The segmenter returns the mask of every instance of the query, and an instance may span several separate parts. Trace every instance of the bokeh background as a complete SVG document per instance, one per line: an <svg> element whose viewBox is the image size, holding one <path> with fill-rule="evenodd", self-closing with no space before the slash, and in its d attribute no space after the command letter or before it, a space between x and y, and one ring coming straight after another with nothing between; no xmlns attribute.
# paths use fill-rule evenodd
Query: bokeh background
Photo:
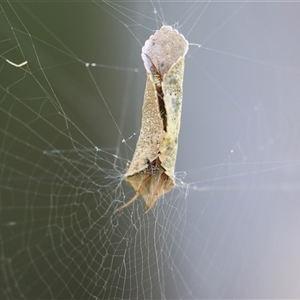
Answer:
<svg viewBox="0 0 300 300"><path fill-rule="evenodd" d="M135 299L262 298L300 298L299 190L300 164L299 114L300 44L298 35L300 4L289 2L130 2L17 2L9 1L1 4L0 24L1 146L1 242L1 299L37 298L50 299ZM146 78L140 55L142 44L163 22L176 27L191 42L202 46L191 46L186 59L183 109L177 165L178 187L158 202L153 210L145 215L142 199L118 215L113 213L115 208L132 197L132 191L121 179L131 157L138 137L144 88ZM5 59L18 63L27 60L29 64L21 69L8 64Z"/></svg>

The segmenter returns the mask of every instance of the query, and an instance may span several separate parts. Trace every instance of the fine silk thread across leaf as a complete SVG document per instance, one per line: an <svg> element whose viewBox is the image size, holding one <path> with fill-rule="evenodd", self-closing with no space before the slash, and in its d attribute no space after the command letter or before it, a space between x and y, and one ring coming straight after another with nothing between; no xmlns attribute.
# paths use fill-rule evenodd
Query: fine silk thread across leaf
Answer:
<svg viewBox="0 0 300 300"><path fill-rule="evenodd" d="M133 198L116 210L118 211L124 208L133 202L141 195L145 201L146 205L146 213L150 210L160 196L170 191L175 185L174 176L180 126L181 112L183 89L184 61L188 48L189 44L182 34L170 26L163 26L158 30L146 42L142 49L142 57L147 73L147 77L142 114L142 121L140 134L130 166L124 176L126 181L133 187L136 192Z"/></svg>

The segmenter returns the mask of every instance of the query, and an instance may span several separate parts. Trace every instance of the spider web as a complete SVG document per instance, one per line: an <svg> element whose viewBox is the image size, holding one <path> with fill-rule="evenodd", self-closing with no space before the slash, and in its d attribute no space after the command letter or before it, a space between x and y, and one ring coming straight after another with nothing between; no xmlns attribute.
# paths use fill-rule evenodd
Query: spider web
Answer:
<svg viewBox="0 0 300 300"><path fill-rule="evenodd" d="M299 242L300 112L300 71L298 30L300 6L299 2L237 2L215 1L111 2L107 1L79 2L65 1L43 2L1 2L0 20L1 154L1 219L0 224L1 272L0 299L134 299L241 298L299 298L300 246ZM144 215L145 205L141 198L120 212L114 213L115 209L130 199L135 193L122 179L132 157L139 132L142 103L146 75L140 57L141 46L163 23L176 27L191 42L202 46L191 46L186 59L182 123L180 135L176 177L177 187L160 199L148 213Z"/></svg>

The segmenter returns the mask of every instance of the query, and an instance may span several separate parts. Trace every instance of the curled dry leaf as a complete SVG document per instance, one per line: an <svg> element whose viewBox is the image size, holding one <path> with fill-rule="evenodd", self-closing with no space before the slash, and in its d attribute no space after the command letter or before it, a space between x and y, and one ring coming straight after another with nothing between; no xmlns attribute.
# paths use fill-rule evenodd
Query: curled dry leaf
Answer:
<svg viewBox="0 0 300 300"><path fill-rule="evenodd" d="M136 192L135 196L128 202L116 210L117 212L130 204L137 199L140 194L144 199L148 212L161 195L168 192L175 186L174 177L178 143L178 137L180 126L183 86L184 64L185 56L188 50L188 41L176 30L169 26L162 26L160 30L156 31L146 42L142 50L142 57L147 73L147 78L142 115L142 122L140 134L132 161L127 171L124 176L126 181L133 187Z"/></svg>

